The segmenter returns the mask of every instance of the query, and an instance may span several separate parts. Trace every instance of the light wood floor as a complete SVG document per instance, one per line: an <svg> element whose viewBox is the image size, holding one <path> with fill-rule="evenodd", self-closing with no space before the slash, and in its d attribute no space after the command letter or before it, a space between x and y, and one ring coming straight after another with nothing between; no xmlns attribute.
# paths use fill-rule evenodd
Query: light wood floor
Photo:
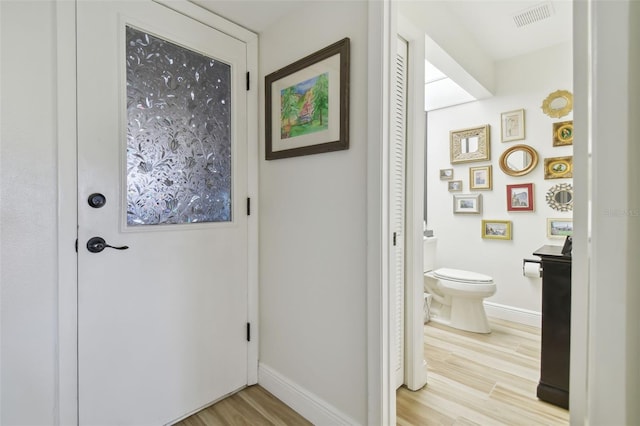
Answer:
<svg viewBox="0 0 640 426"><path fill-rule="evenodd" d="M243 390L176 424L176 426L251 426L276 425L280 426L299 425L312 425L308 421L260 386L256 385L248 387Z"/></svg>
<svg viewBox="0 0 640 426"><path fill-rule="evenodd" d="M425 357L428 361L428 385L420 391L412 392L402 386L397 393L397 425L528 425L568 425L569 411L536 399L536 389L539 378L540 329L490 318L492 333L486 335L455 330L430 322L425 327Z"/></svg>
<svg viewBox="0 0 640 426"><path fill-rule="evenodd" d="M536 328L490 318L492 333L485 335L449 329L431 322L425 326L425 357L429 362L428 386L414 393L403 387L397 391L397 424L401 426L458 425L480 425L484 426L503 425L515 426L554 425L568 425L568 411L538 400L535 395L539 376L540 331ZM177 426L260 425L279 425L294 426L311 424L294 411L257 384L248 388L180 422Z"/></svg>

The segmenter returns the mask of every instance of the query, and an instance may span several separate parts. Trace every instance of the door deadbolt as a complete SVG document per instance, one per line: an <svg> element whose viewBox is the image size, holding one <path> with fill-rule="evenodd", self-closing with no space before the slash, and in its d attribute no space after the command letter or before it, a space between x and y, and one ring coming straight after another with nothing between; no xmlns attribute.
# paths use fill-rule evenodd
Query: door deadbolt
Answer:
<svg viewBox="0 0 640 426"><path fill-rule="evenodd" d="M88 198L88 205L94 208L99 208L103 207L106 203L106 198L103 194L99 193L92 193Z"/></svg>

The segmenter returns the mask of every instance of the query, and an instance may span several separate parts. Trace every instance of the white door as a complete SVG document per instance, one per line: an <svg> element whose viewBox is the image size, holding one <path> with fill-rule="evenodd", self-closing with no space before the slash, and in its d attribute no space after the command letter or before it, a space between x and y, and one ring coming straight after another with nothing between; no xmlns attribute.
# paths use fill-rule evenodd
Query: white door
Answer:
<svg viewBox="0 0 640 426"><path fill-rule="evenodd" d="M391 282L395 290L393 300L394 339L395 355L394 364L396 389L404 383L405 365L405 242L406 193L405 188L406 175L407 113L407 43L403 38L398 38L395 60L395 74L393 92L392 124L393 130L391 140L390 190L391 194L390 207L392 238L391 264L390 272L392 276Z"/></svg>
<svg viewBox="0 0 640 426"><path fill-rule="evenodd" d="M247 230L246 45L201 23L148 0L77 2L78 137L78 284L78 327L79 423L83 425L158 425L170 423L240 388L247 384ZM88 244L92 237L104 238L105 243Z"/></svg>

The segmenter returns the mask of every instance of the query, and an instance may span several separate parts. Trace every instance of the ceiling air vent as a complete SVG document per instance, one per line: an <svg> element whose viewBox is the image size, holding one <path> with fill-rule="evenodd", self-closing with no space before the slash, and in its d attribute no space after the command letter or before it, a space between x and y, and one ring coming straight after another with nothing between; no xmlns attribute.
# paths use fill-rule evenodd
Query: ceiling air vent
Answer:
<svg viewBox="0 0 640 426"><path fill-rule="evenodd" d="M515 23L518 28L546 19L552 16L554 12L551 2L545 2L526 9L512 16Z"/></svg>

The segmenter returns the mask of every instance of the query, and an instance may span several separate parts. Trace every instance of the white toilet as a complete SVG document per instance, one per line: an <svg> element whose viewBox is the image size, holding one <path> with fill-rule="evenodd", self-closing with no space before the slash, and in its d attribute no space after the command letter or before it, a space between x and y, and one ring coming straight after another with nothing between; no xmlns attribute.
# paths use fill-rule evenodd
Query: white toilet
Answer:
<svg viewBox="0 0 640 426"><path fill-rule="evenodd" d="M430 320L462 330L480 333L490 333L491 331L483 304L483 299L496 293L496 286L491 277L486 275L457 269L441 268L434 270L437 239L436 237L424 237L424 291L432 295L429 313Z"/></svg>

